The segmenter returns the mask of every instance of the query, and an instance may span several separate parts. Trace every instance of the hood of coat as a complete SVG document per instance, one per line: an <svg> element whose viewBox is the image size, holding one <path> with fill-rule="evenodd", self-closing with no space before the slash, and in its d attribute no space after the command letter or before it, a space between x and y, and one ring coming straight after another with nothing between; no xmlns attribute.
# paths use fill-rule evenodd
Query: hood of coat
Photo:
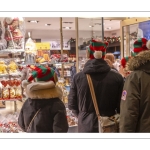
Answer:
<svg viewBox="0 0 150 150"><path fill-rule="evenodd" d="M31 99L42 99L40 100L45 99L58 98L62 99L62 91L58 86L57 87L53 81L48 81L50 82L35 82L27 84L26 85L25 87L24 81L23 84L24 84L23 87L24 87L26 92L26 96Z"/></svg>
<svg viewBox="0 0 150 150"><path fill-rule="evenodd" d="M106 73L110 71L111 69L105 60L101 59L91 59L93 60L88 60L85 65L83 71L85 74L101 73Z"/></svg>
<svg viewBox="0 0 150 150"><path fill-rule="evenodd" d="M150 73L150 50L145 51L139 53L139 54L132 58L127 62L127 67L126 65L127 70L131 71L140 70L144 71L145 72Z"/></svg>

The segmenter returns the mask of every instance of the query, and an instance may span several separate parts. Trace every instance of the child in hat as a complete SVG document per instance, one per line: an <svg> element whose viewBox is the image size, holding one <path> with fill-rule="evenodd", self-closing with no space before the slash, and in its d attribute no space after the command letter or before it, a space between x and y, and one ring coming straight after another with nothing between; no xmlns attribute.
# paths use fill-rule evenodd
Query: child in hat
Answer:
<svg viewBox="0 0 150 150"><path fill-rule="evenodd" d="M66 110L64 105L62 101L61 102L62 95L62 91L56 86L57 78L57 77L53 69L47 67L41 66L33 66L31 67L33 71L31 75L28 79L29 80L24 80L22 83L23 88L25 88L26 94L28 98L27 99L23 105L21 109L20 114L18 119L18 123L22 130L26 132L42 133L59 132L67 132L68 130L68 124L66 116ZM35 82L31 82L34 80L35 78Z"/></svg>
<svg viewBox="0 0 150 150"><path fill-rule="evenodd" d="M121 60L120 69L119 68L119 72L123 77L125 82L126 77L130 74L130 72L127 67L127 63L129 60L130 58L131 60L131 56L125 56L127 57L123 57Z"/></svg>

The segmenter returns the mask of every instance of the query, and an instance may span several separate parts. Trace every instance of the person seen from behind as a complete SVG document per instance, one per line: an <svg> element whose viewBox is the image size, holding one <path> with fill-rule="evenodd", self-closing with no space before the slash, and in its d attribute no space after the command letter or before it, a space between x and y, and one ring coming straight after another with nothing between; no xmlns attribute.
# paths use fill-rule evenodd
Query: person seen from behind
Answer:
<svg viewBox="0 0 150 150"><path fill-rule="evenodd" d="M66 116L66 110L64 105L62 101L61 100L62 96L62 92L56 85L57 80L57 76L55 72L52 68L45 67L40 65L41 66L32 66L32 73L27 80L23 80L22 83L23 88L25 88L27 99L24 103L21 109L18 120L18 123L24 132L31 133L66 133L68 130L68 124ZM35 82L31 81L35 80Z"/></svg>
<svg viewBox="0 0 150 150"><path fill-rule="evenodd" d="M78 132L80 133L99 132L98 129L98 120L93 103L87 79L86 74L89 74L91 76L94 88L97 101L99 109L101 116L111 116L115 114L120 112L120 102L123 85L124 82L122 77L118 72L112 71L110 67L104 59L105 57L106 49L108 45L108 43L100 41L92 40L90 45L87 51L87 56L89 59L85 64L83 71L82 71L78 73L74 76L73 81L71 85L70 92L68 98L68 108L75 114L78 119Z"/></svg>
<svg viewBox="0 0 150 150"><path fill-rule="evenodd" d="M120 127L120 132L123 133L134 133L138 132L143 133L149 133L150 131L150 112L149 114L150 106L150 91L149 93L150 85L150 41L144 38L139 38L141 39L137 39L134 43L134 57L131 58L127 64L128 70L132 71L128 77L126 79L123 90L121 100Z"/></svg>
<svg viewBox="0 0 150 150"><path fill-rule="evenodd" d="M116 71L118 72L118 71L114 66L115 61L115 57L114 54L110 53L106 53L105 58L105 59L109 59L111 63L112 68L111 66L111 68Z"/></svg>

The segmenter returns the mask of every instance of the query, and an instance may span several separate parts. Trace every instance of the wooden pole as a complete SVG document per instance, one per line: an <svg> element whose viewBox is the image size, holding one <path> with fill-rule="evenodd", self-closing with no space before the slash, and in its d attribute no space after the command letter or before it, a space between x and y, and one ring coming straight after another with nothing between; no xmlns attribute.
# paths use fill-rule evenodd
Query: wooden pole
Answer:
<svg viewBox="0 0 150 150"><path fill-rule="evenodd" d="M130 30L129 26L126 26L126 34L125 32L126 36L126 56L129 56L130 54Z"/></svg>
<svg viewBox="0 0 150 150"><path fill-rule="evenodd" d="M121 48L120 53L121 51L121 60L124 56L124 35L123 31L122 20L120 23L120 33L121 37L120 35L121 41Z"/></svg>
<svg viewBox="0 0 150 150"><path fill-rule="evenodd" d="M79 37L78 34L78 17L76 17L75 19L75 23L76 37L76 68L77 74L79 71L79 55L78 42Z"/></svg>
<svg viewBox="0 0 150 150"><path fill-rule="evenodd" d="M60 17L60 33L61 47L61 61L63 58L63 37L62 24L62 17ZM62 78L64 78L64 64L62 62L62 69L61 67L62 73Z"/></svg>

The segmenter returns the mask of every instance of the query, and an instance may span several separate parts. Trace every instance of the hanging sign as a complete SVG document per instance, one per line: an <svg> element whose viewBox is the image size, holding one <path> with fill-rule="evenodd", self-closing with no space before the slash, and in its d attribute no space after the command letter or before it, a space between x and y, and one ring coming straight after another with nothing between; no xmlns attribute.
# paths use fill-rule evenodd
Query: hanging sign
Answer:
<svg viewBox="0 0 150 150"><path fill-rule="evenodd" d="M37 50L50 50L50 43L46 42L48 43L35 43L37 48Z"/></svg>

